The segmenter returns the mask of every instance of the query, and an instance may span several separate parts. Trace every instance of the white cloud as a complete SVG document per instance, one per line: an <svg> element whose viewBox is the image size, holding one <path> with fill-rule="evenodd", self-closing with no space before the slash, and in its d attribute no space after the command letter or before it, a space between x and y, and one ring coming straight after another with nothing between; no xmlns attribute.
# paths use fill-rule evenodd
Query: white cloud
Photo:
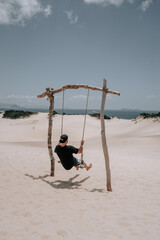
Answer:
<svg viewBox="0 0 160 240"><path fill-rule="evenodd" d="M136 0L128 0L129 3L133 4L135 1Z"/></svg>
<svg viewBox="0 0 160 240"><path fill-rule="evenodd" d="M124 1L125 0L85 0L83 1L87 4L95 4L105 6L111 5L111 4L116 6L120 6Z"/></svg>
<svg viewBox="0 0 160 240"><path fill-rule="evenodd" d="M33 17L40 13L47 17L52 13L51 5L42 6L41 1L42 0L0 0L0 24L13 25L20 25L24 26L26 21L31 19Z"/></svg>
<svg viewBox="0 0 160 240"><path fill-rule="evenodd" d="M128 3L133 4L137 1L135 0L84 0L84 3L89 4L95 4L100 5L104 7L109 6L107 5L112 5L117 6L117 7L122 5L123 3L127 1ZM140 4L139 9L142 10L144 12L148 9L153 2L153 0L145 0ZM160 0L158 0L158 4L160 1Z"/></svg>
<svg viewBox="0 0 160 240"><path fill-rule="evenodd" d="M21 95L17 95L11 94L13 95L4 96L0 96L0 107L2 108L6 106L8 105L6 104L12 105L17 104L15 105L22 106L28 106L33 107L37 105L38 104L42 104L43 106L43 102L41 103L40 99L37 98L37 96Z"/></svg>
<svg viewBox="0 0 160 240"><path fill-rule="evenodd" d="M146 97L149 99L155 99L157 97L153 94L150 95Z"/></svg>
<svg viewBox="0 0 160 240"><path fill-rule="evenodd" d="M64 11L66 14L70 24L73 24L77 23L78 19L78 17L73 11L73 10L68 11L67 9L66 11Z"/></svg>
<svg viewBox="0 0 160 240"><path fill-rule="evenodd" d="M80 100L81 98L81 100L86 99L86 95L76 95L69 97L72 99L76 99Z"/></svg>
<svg viewBox="0 0 160 240"><path fill-rule="evenodd" d="M47 17L52 14L52 9L51 5L47 5L45 9L44 8L44 13L46 17Z"/></svg>
<svg viewBox="0 0 160 240"><path fill-rule="evenodd" d="M0 98L5 99L34 99L38 98L35 96L21 95L16 95L12 94L14 95L9 95L4 97L0 96Z"/></svg>
<svg viewBox="0 0 160 240"><path fill-rule="evenodd" d="M139 8L141 9L139 10L142 10L144 12L148 9L153 2L153 0L146 0L142 2Z"/></svg>

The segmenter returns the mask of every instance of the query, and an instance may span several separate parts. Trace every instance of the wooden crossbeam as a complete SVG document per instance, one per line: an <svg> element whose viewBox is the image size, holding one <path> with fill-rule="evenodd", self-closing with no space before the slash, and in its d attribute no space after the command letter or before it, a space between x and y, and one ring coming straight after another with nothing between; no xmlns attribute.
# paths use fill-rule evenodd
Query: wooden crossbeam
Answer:
<svg viewBox="0 0 160 240"><path fill-rule="evenodd" d="M60 88L55 90L53 89L50 90L48 87L46 90L47 91L37 96L39 98L44 98L45 96L49 96L48 97L57 93L59 93L67 89L77 89L81 88L90 89L94 91L101 91L101 92L105 91L107 93L118 95L120 95L120 93L115 91L111 91L107 89L104 89L92 86L80 84L81 85L66 85Z"/></svg>

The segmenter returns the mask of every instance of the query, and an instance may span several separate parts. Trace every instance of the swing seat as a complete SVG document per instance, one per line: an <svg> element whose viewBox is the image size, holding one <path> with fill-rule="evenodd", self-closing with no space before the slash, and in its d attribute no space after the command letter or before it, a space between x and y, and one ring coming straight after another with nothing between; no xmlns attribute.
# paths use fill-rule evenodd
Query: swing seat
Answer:
<svg viewBox="0 0 160 240"><path fill-rule="evenodd" d="M85 166L84 164L80 164L78 165L77 166L77 167L82 169L86 167ZM58 162L59 163L61 163L59 159Z"/></svg>
<svg viewBox="0 0 160 240"><path fill-rule="evenodd" d="M79 164L77 167L82 169L86 167L85 166L84 164Z"/></svg>

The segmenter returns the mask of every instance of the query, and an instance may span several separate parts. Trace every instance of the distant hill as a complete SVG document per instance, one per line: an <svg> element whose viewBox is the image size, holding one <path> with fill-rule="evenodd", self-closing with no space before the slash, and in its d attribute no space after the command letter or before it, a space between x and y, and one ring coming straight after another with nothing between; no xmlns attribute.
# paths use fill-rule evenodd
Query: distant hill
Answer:
<svg viewBox="0 0 160 240"><path fill-rule="evenodd" d="M144 110L136 109L132 109L126 108L122 108L121 111L137 111L138 112L139 111L140 112Z"/></svg>
<svg viewBox="0 0 160 240"><path fill-rule="evenodd" d="M0 103L0 109L4 110L3 109L5 110L12 109L19 110L17 109L21 109L23 108L15 104L14 104Z"/></svg>

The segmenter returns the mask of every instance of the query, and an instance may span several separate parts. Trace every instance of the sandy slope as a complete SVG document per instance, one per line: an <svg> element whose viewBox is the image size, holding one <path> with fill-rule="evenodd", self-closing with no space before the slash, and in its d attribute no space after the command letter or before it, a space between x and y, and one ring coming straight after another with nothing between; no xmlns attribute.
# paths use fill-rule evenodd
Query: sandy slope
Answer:
<svg viewBox="0 0 160 240"><path fill-rule="evenodd" d="M126 240L159 240L160 232L160 173L160 121L146 120L136 120L138 121L113 119L106 122L106 128L108 147L109 148L113 193L107 192L105 184L106 180L103 154L101 145L100 128L100 124L99 120L87 116L87 123L85 135L85 140L84 156L87 163L92 162L93 168L88 172L83 169L78 171L74 169L68 171L64 170L56 157L56 170L54 178L49 176L50 168L50 164L46 142L47 136L48 119L46 113L40 113L27 119L11 120L3 119L0 114L0 235L0 240L42 240L61 239L70 240L74 239L79 240L100 239L117 240L121 239ZM81 140L84 116L64 116L64 130L70 137L69 143L78 147ZM53 124L54 148L59 138L61 121L60 116L56 116Z"/></svg>

